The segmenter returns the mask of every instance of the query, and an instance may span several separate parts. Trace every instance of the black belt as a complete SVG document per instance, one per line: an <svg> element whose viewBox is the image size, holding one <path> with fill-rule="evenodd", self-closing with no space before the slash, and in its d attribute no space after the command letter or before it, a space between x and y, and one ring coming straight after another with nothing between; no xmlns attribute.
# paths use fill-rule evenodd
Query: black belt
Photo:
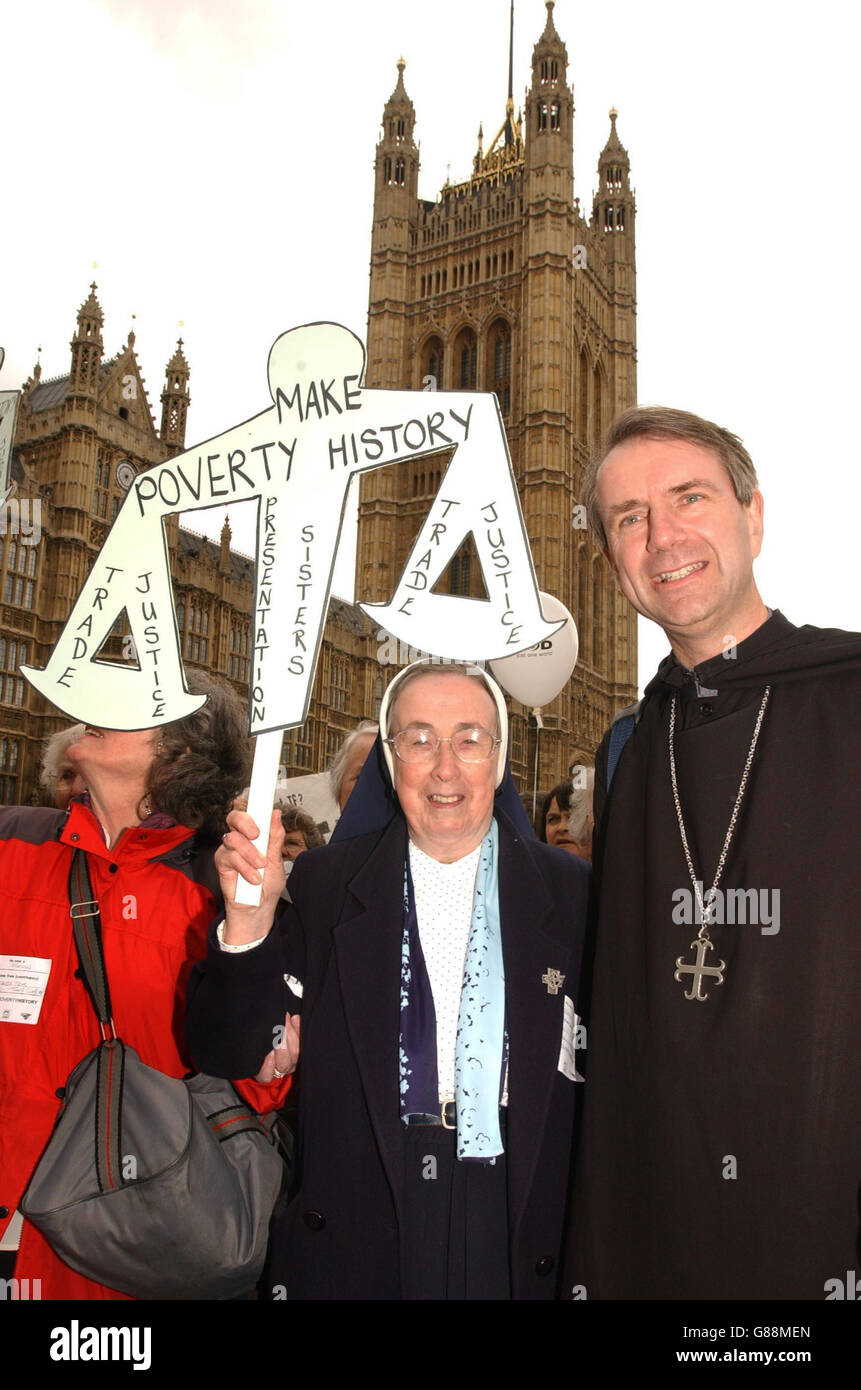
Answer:
<svg viewBox="0 0 861 1390"><path fill-rule="evenodd" d="M440 1110L438 1114L428 1113L411 1113L403 1117L405 1124L410 1125L439 1126L451 1130L456 1130L456 1105L454 1099L440 1103Z"/></svg>
<svg viewBox="0 0 861 1390"><path fill-rule="evenodd" d="M456 1104L453 1099L440 1103L440 1114L426 1113L411 1113L403 1117L404 1123L409 1126L436 1126L451 1130L456 1130ZM501 1126L503 1126L507 1117L507 1106L500 1106L499 1116Z"/></svg>

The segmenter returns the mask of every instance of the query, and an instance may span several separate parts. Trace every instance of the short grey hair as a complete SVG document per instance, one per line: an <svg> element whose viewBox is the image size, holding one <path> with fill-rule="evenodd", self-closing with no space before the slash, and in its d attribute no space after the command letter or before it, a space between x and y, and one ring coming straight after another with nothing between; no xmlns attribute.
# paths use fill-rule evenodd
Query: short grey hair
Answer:
<svg viewBox="0 0 861 1390"><path fill-rule="evenodd" d="M46 741L42 760L39 780L42 787L53 798L57 791L60 772L67 761L66 754L70 746L82 737L86 726L82 723L78 723L67 728L59 730L49 737Z"/></svg>
<svg viewBox="0 0 861 1390"><path fill-rule="evenodd" d="M338 803L351 750L358 739L372 734L375 738L380 729L376 722L365 719L360 722L356 729L347 734L336 755L329 769L330 786L335 800Z"/></svg>
<svg viewBox="0 0 861 1390"><path fill-rule="evenodd" d="M684 441L710 450L716 455L728 474L738 501L745 506L749 505L758 483L755 467L741 440L727 429L687 411L661 406L634 407L624 411L613 420L603 441L601 449L588 463L581 488L581 502L585 508L592 531L602 548L607 546L606 532L597 507L597 488L599 472L609 453L620 444L634 438L663 438Z"/></svg>

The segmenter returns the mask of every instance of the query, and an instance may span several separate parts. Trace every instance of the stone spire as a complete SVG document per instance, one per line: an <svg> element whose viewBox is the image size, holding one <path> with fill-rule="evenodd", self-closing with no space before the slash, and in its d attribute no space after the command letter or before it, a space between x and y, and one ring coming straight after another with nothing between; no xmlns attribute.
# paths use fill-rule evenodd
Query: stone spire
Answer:
<svg viewBox="0 0 861 1390"><path fill-rule="evenodd" d="M534 47L532 58L532 80L526 101L526 151L527 167L537 173L553 169L566 171L565 181L570 184L570 172L573 162L573 94L567 83L568 54L565 45L557 33L553 21L553 0L547 0L547 18L544 30Z"/></svg>
<svg viewBox="0 0 861 1390"><path fill-rule="evenodd" d="M613 107L609 113L611 128L607 141L599 157L598 170L599 187L593 203L592 223L608 234L630 233L633 229L633 219L635 208L633 195L630 185L630 161L626 150L620 141L616 127L618 112Z"/></svg>
<svg viewBox="0 0 861 1390"><path fill-rule="evenodd" d="M219 569L223 572L228 572L230 567L230 544L232 537L232 533L228 517L225 515L224 521L220 537Z"/></svg>
<svg viewBox="0 0 861 1390"><path fill-rule="evenodd" d="M184 448L187 414L190 398L188 391L189 367L182 349L184 341L179 337L175 352L167 364L165 386L161 395L162 411L160 437L170 448L171 454L179 452Z"/></svg>
<svg viewBox="0 0 861 1390"><path fill-rule="evenodd" d="M102 330L103 314L96 295L97 284L93 282L90 287L90 294L78 311L76 333L70 345L72 354L69 388L69 396L97 397L103 348Z"/></svg>
<svg viewBox="0 0 861 1390"><path fill-rule="evenodd" d="M398 76L396 85L384 108L382 122L382 137L377 147L376 164L376 190L383 188L404 189L414 199L417 195L418 150L414 142L415 109L405 89L403 77L406 62L401 56L397 64Z"/></svg>

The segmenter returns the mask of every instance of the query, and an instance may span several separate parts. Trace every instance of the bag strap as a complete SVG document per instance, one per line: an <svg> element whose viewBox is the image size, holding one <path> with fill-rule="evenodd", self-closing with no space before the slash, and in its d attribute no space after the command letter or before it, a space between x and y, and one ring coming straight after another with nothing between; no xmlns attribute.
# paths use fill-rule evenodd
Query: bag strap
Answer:
<svg viewBox="0 0 861 1390"><path fill-rule="evenodd" d="M121 1140L122 1096L125 1061L125 1046L120 1038L113 1037L102 1042L97 1049L97 1074L95 1120L95 1140L96 1172L100 1193L110 1192L125 1185L122 1170L122 1144Z"/></svg>
<svg viewBox="0 0 861 1390"><path fill-rule="evenodd" d="M84 982L96 1013L104 1040L117 1037L112 1017L110 996L101 941L101 925L99 903L94 896L89 875L87 856L83 850L78 849L74 852L69 874L68 888L74 937Z"/></svg>
<svg viewBox="0 0 861 1390"><path fill-rule="evenodd" d="M103 1040L97 1051L97 1073L95 1115L95 1144L96 1174L100 1192L105 1193L123 1186L121 1130L121 1110L125 1057L125 1048L115 1031L101 939L101 924L99 903L92 890L86 853L79 849L74 852L69 874L68 889L75 944L85 985L98 1019Z"/></svg>

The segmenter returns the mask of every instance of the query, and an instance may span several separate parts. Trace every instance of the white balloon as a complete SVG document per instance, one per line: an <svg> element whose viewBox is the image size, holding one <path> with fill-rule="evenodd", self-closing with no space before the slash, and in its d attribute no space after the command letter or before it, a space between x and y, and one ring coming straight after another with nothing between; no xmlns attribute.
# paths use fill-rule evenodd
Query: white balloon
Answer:
<svg viewBox="0 0 861 1390"><path fill-rule="evenodd" d="M564 620L562 626L550 636L524 651L488 663L492 673L509 694L524 704L534 709L547 705L563 690L575 667L579 646L577 629L570 611L554 596L541 592L539 596L543 617L548 621Z"/></svg>

